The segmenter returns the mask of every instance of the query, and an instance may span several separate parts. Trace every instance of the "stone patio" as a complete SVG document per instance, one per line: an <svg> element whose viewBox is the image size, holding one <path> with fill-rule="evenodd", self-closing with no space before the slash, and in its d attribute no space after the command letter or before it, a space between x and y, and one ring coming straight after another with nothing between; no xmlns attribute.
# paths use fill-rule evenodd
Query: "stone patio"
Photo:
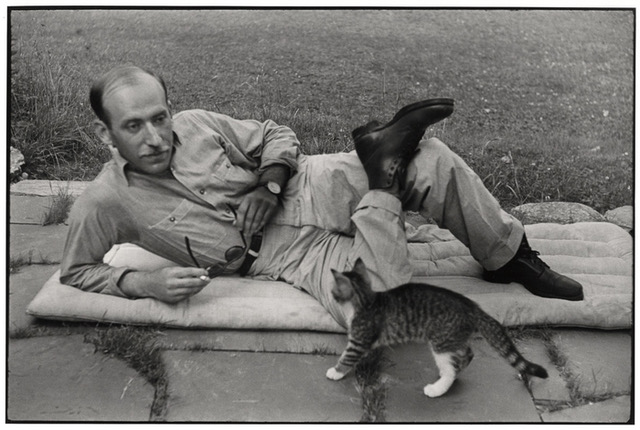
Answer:
<svg viewBox="0 0 640 430"><path fill-rule="evenodd" d="M358 422L363 414L362 397L353 374L336 383L325 378L325 371L333 365L346 342L346 336L331 333L258 331L156 329L154 333L166 379L165 396L124 360L96 348L87 335L118 328L92 324L52 322L35 319L25 314L26 306L44 283L58 268L66 226L41 226L39 211L46 210L46 195L31 195L23 186L11 195L10 258L32 255L28 263L10 273L7 353L7 421L12 422L143 422L157 420L171 422ZM446 395L435 400L422 395L422 387L438 377L431 353L425 345L406 345L385 351L392 363L382 374L386 395L384 415L388 422L409 423L626 423L633 417L632 392L632 336L629 330L609 331L566 329L546 329L550 343L536 337L526 337L517 344L526 357L546 367L550 375L547 380L533 379L529 387L517 377L516 372L481 339L474 340L475 358ZM552 362L548 351L566 360L561 368ZM73 190L82 190L82 184L73 184ZM160 417L152 411L164 410ZM52 189L41 184L39 190Z"/></svg>

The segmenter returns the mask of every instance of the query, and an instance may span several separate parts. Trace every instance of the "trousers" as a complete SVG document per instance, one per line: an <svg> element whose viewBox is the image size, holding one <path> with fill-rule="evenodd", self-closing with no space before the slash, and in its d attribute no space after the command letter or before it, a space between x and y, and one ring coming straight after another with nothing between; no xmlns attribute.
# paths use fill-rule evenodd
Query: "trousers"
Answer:
<svg viewBox="0 0 640 430"><path fill-rule="evenodd" d="M405 191L401 200L382 190L369 190L367 176L355 152L301 156L298 170L292 177L283 193L282 204L273 221L265 227L259 255L248 274L258 278L284 281L309 293L320 302L340 325L347 327L347 308L335 301L331 293L334 283L331 269L339 271L350 270L358 257L366 264L374 291L384 291L409 282L415 274L411 262L425 253L411 253L405 229L404 211L413 211L434 220L440 228L447 229L470 250L471 255L487 270L495 270L503 266L515 255L524 234L524 228L519 221L504 211L473 170L443 142L436 138L421 139L417 153L408 165Z"/></svg>

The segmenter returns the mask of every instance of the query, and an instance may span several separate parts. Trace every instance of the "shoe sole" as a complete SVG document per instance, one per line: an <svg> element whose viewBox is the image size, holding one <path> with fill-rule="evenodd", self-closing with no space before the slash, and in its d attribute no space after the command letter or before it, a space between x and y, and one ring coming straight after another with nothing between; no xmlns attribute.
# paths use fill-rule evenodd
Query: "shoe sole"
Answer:
<svg viewBox="0 0 640 430"><path fill-rule="evenodd" d="M405 115L414 110L426 107L434 106L438 105L447 106L451 106L452 108L451 112L453 112L454 100L449 98L435 98L414 103L403 107L397 112L389 123L385 124L385 127L392 125Z"/></svg>
<svg viewBox="0 0 640 430"><path fill-rule="evenodd" d="M569 297L549 294L539 293L541 292L535 292L528 288L523 284L518 282L504 279L497 277L491 277L483 276L483 279L488 282L499 284L506 284L515 283L523 286L528 291L532 294L538 297L554 299L560 299L572 301L580 301L584 300L584 294L582 293L578 295Z"/></svg>
<svg viewBox="0 0 640 430"><path fill-rule="evenodd" d="M446 107L451 107L451 110L442 118L439 121L449 116L453 111L454 99L446 98L435 98L409 104L400 109L388 123L381 125L376 121L372 121L363 126L357 128L352 131L352 139L357 140L367 134L382 130L391 126L407 114L415 110L427 107L441 106Z"/></svg>

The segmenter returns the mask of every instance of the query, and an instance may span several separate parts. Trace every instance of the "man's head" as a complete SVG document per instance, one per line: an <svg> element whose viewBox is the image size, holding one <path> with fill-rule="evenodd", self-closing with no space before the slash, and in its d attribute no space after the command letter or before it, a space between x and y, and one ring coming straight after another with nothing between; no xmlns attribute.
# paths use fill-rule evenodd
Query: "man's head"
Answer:
<svg viewBox="0 0 640 430"><path fill-rule="evenodd" d="M165 85L162 79L155 74L134 66L122 66L112 69L94 83L89 94L92 107L98 118L95 123L97 133L103 143L113 146L134 168L144 173L157 174L165 172L170 166L173 144L173 134L171 114Z"/></svg>

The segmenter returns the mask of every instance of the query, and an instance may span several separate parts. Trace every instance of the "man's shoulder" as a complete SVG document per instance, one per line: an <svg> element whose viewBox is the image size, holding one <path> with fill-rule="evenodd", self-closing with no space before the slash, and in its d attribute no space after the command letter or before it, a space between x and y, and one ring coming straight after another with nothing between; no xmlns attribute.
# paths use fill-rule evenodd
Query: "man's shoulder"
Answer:
<svg viewBox="0 0 640 430"><path fill-rule="evenodd" d="M123 186L121 176L118 171L118 167L113 159L104 165L101 171L94 180L89 183L83 193L78 197L78 202L99 207L104 204L110 205L119 200L118 187Z"/></svg>
<svg viewBox="0 0 640 430"><path fill-rule="evenodd" d="M203 109L190 109L188 110L184 110L174 114L174 120L188 120L210 118L219 118L226 117L226 115L216 112Z"/></svg>
<svg viewBox="0 0 640 430"><path fill-rule="evenodd" d="M200 128L211 128L216 129L234 120L232 117L218 112L209 111L202 109L190 109L192 110L187 110L176 113L173 117L174 127L180 129L197 127Z"/></svg>

